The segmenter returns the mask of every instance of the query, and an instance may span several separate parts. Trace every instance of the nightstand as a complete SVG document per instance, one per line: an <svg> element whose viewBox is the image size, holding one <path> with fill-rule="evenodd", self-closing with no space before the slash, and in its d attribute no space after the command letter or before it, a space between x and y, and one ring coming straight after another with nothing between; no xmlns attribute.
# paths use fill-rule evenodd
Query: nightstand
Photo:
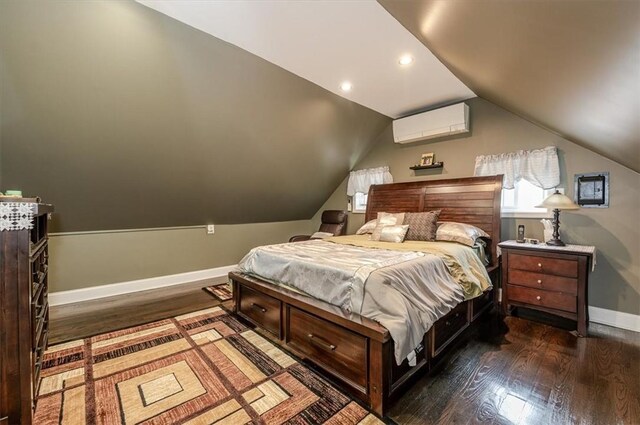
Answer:
<svg viewBox="0 0 640 425"><path fill-rule="evenodd" d="M510 314L512 307L524 307L560 316L577 321L578 335L587 336L588 317L587 302L589 273L595 265L595 246L567 245L562 247L550 246L543 243L537 244L519 243L515 241L506 241L499 244L502 267L502 310L505 315Z"/></svg>

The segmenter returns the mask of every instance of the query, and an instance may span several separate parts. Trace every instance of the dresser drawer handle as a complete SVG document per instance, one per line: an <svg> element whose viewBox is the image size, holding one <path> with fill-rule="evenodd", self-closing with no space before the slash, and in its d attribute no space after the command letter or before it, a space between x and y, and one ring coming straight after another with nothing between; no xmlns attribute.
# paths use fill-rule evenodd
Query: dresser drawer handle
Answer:
<svg viewBox="0 0 640 425"><path fill-rule="evenodd" d="M309 333L308 336L310 342L328 351L335 351L337 347L336 346L325 341L321 338L312 334L313 333Z"/></svg>
<svg viewBox="0 0 640 425"><path fill-rule="evenodd" d="M266 313L267 311L267 309L255 303L253 303L251 304L252 308L259 310L263 313Z"/></svg>
<svg viewBox="0 0 640 425"><path fill-rule="evenodd" d="M541 296L536 296L537 301L538 300L541 300Z"/></svg>
<svg viewBox="0 0 640 425"><path fill-rule="evenodd" d="M542 263L539 263L537 264L539 268L542 268Z"/></svg>
<svg viewBox="0 0 640 425"><path fill-rule="evenodd" d="M542 284L542 280L538 279L540 280L537 280L537 282L538 284Z"/></svg>

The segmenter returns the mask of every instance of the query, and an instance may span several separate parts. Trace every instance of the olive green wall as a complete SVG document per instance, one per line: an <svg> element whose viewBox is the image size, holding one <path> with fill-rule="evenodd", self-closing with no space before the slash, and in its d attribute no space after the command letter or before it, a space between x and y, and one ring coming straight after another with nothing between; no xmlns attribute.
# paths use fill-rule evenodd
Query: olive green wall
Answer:
<svg viewBox="0 0 640 425"><path fill-rule="evenodd" d="M54 292L77 289L206 269L236 264L251 248L261 245L286 242L294 234L307 234L311 230L309 220L235 225L216 225L214 235L207 235L205 228L152 229L144 231L134 231L55 235L50 238L51 265L50 290Z"/></svg>
<svg viewBox="0 0 640 425"><path fill-rule="evenodd" d="M589 292L589 305L634 314L640 314L640 174L564 139L513 114L481 98L476 98L467 102L471 109L471 132L470 136L403 145L393 144L391 126L381 135L372 150L356 165L355 169L388 165L396 182L416 180L464 177L473 175L475 156L485 154L494 154L554 145L558 147L561 161L561 184L569 196L573 196L574 173L610 171L610 209L582 209L561 214L561 232L563 240L574 243L595 245L597 249L597 267L591 278ZM525 224L526 236L542 239L542 226L537 219L503 219L502 233L503 239L515 239L517 224ZM444 170L429 170L415 174L408 167L418 162L421 153L434 152L438 161L445 161ZM346 209L346 181L345 179L311 221L317 227L320 212L325 209ZM348 230L353 234L364 221L364 214L350 214Z"/></svg>
<svg viewBox="0 0 640 425"><path fill-rule="evenodd" d="M61 232L95 230L287 221L309 219L391 119L343 98L243 50L132 1L51 1L1 0L0 5L0 86L1 190L21 188L26 195L38 195L57 207L52 229Z"/></svg>

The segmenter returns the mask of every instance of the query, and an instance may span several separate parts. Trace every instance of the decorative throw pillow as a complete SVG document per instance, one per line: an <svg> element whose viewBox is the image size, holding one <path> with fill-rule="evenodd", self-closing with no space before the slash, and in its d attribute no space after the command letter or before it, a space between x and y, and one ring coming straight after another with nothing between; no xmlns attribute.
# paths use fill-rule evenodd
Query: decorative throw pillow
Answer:
<svg viewBox="0 0 640 425"><path fill-rule="evenodd" d="M403 224L404 218L404 213L390 214L392 213L379 212L378 217L376 221L376 226L372 233L370 239L376 241L380 240L380 232L384 226L395 225L399 225Z"/></svg>
<svg viewBox="0 0 640 425"><path fill-rule="evenodd" d="M406 213L404 223L410 226L406 237L407 240L424 241L434 241L436 238L437 223L441 210L434 210L434 211L414 213Z"/></svg>
<svg viewBox="0 0 640 425"><path fill-rule="evenodd" d="M356 235L368 234L372 233L375 228L377 223L377 219L374 219L367 222L361 227L356 231Z"/></svg>
<svg viewBox="0 0 640 425"><path fill-rule="evenodd" d="M404 240L408 230L409 230L409 225L391 225L389 226L383 226L381 230L380 237L379 241L385 242L402 243Z"/></svg>
<svg viewBox="0 0 640 425"><path fill-rule="evenodd" d="M442 222L437 225L436 240L441 241L459 242L465 245L472 246L474 245L478 237L490 237L487 233L475 226L467 224L454 222Z"/></svg>

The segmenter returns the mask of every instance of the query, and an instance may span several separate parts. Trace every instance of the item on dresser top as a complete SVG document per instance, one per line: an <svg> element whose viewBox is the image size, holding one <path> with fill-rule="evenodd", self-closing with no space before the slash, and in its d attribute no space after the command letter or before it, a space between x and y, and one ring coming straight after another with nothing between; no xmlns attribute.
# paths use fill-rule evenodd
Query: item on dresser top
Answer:
<svg viewBox="0 0 640 425"><path fill-rule="evenodd" d="M22 197L22 191L20 190L6 190L5 192L6 196L11 197Z"/></svg>
<svg viewBox="0 0 640 425"><path fill-rule="evenodd" d="M519 244L514 241L506 241L499 244L502 260L502 311L506 314L511 314L511 308L522 307L541 311L577 321L578 335L587 336L588 317L587 310L588 280L589 270L595 267L595 247L591 246L571 245L556 247L544 245Z"/></svg>
<svg viewBox="0 0 640 425"><path fill-rule="evenodd" d="M518 228L517 233L517 237L516 241L522 243L526 242L525 241L525 226L523 225L519 225Z"/></svg>
<svg viewBox="0 0 640 425"><path fill-rule="evenodd" d="M541 222L543 226L543 230L544 240L545 243L553 238L553 225L551 221L547 219L542 219Z"/></svg>
<svg viewBox="0 0 640 425"><path fill-rule="evenodd" d="M578 210L579 206L574 203L570 198L556 190L556 192L544 200L541 205L540 205L535 208L542 208L553 209L554 216L553 221L553 230L552 239L546 242L547 245L556 246L565 246L564 242L560 240L559 231L559 224L560 226L559 216L560 210Z"/></svg>

